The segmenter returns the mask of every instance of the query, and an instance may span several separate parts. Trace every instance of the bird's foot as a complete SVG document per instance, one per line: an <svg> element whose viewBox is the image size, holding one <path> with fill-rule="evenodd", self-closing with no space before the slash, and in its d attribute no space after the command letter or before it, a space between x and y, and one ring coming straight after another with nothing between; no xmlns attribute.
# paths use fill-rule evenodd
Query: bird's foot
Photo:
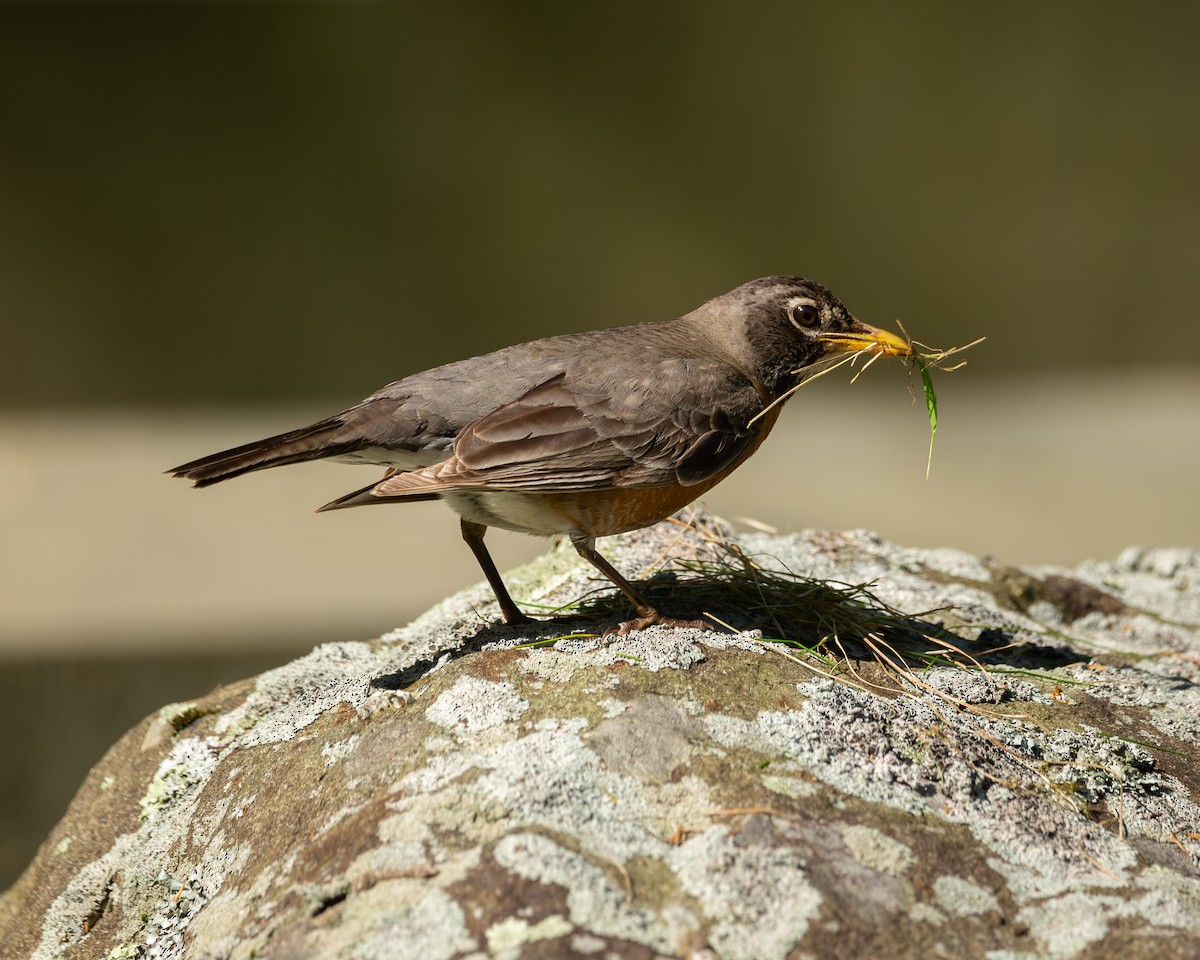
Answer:
<svg viewBox="0 0 1200 960"><path fill-rule="evenodd" d="M625 635L652 625L660 625L674 628L708 630L714 629L714 624L708 621L699 619L691 620L673 618L665 616L653 610L649 610L630 620L622 622L604 632L604 636Z"/></svg>

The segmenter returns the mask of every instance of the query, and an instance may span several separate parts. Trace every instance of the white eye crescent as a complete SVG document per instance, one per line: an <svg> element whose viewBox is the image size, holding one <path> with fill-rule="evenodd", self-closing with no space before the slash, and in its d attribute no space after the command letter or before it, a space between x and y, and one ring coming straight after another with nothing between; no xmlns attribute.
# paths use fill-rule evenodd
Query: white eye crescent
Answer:
<svg viewBox="0 0 1200 960"><path fill-rule="evenodd" d="M819 325L821 318L820 310L816 303L810 300L805 299L793 302L788 309L788 315L791 322L799 328L811 329Z"/></svg>

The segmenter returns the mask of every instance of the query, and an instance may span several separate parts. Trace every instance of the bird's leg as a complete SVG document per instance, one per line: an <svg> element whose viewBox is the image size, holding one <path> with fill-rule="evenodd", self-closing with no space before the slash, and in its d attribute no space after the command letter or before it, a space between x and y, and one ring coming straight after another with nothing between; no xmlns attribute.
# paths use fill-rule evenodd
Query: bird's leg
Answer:
<svg viewBox="0 0 1200 960"><path fill-rule="evenodd" d="M596 551L593 537L579 537L571 536L572 543L579 554L619 588L634 605L638 615L635 619L621 623L607 633L625 634L653 624L701 629L711 629L711 624L701 620L680 620L666 617L650 604L635 586L625 578L602 556Z"/></svg>
<svg viewBox="0 0 1200 960"><path fill-rule="evenodd" d="M484 544L484 536L487 526L461 518L461 527L463 539L471 549L483 571L495 595L506 623L511 625L537 622L522 613L510 596L494 562Z"/></svg>

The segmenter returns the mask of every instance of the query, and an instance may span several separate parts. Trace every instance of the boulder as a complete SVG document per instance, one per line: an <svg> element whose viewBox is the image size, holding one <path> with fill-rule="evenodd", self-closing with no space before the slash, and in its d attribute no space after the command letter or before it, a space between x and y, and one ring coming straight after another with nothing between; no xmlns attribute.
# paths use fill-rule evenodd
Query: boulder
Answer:
<svg viewBox="0 0 1200 960"><path fill-rule="evenodd" d="M624 636L599 636L629 611L567 548L509 575L517 600L566 613L531 627L502 627L485 585L449 598L409 625L369 642L329 642L291 664L150 715L103 756L18 883L0 898L0 953L9 958L400 958L675 957L768 960L808 957L1152 958L1200 956L1200 766L1200 555L1185 549L1137 549L1074 570L1015 568L950 550L906 549L867 533L735 534L719 521L697 514L601 544L669 613L713 616L712 631L655 627Z"/></svg>

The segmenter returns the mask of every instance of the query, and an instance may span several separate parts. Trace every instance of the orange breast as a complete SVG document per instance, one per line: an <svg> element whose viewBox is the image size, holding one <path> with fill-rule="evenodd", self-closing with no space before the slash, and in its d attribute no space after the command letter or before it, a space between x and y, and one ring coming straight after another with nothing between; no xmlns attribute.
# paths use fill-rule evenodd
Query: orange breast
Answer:
<svg viewBox="0 0 1200 960"><path fill-rule="evenodd" d="M547 509L563 517L571 526L571 531L599 537L625 532L650 525L666 518L703 495L752 455L774 426L782 405L778 405L763 417L762 429L738 459L717 475L698 484L686 486L676 484L646 489L614 488L595 491L564 493L552 493L544 495Z"/></svg>

